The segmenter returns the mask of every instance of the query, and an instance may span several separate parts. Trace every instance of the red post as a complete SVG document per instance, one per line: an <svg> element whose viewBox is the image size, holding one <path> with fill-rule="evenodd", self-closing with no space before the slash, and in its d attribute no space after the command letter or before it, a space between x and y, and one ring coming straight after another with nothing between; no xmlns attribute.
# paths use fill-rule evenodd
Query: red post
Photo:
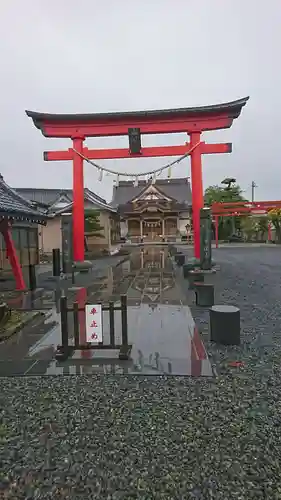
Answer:
<svg viewBox="0 0 281 500"><path fill-rule="evenodd" d="M87 301L87 292L86 288L80 288L77 292L76 296L76 300L78 303L79 309L80 309L78 314L79 330L80 334L79 337L79 341L81 345L86 345L86 320L85 305ZM85 359L87 359L91 358L91 351L89 350L82 350L81 353L81 357Z"/></svg>
<svg viewBox="0 0 281 500"><path fill-rule="evenodd" d="M193 336L191 339L191 375L194 376L201 376L202 374L202 362L207 358L206 351L201 339L197 328L195 324L194 326L193 331Z"/></svg>
<svg viewBox="0 0 281 500"><path fill-rule="evenodd" d="M12 237L11 231L8 225L8 223L4 223L1 228L2 233L5 241L7 256L9 259L15 279L16 283L16 290L23 290L26 288L21 267L20 264Z"/></svg>
<svg viewBox="0 0 281 500"><path fill-rule="evenodd" d="M218 240L219 238L218 239L219 233L218 235L219 231L218 232L219 228L219 218L216 214L215 219L215 240L216 248L218 248Z"/></svg>
<svg viewBox="0 0 281 500"><path fill-rule="evenodd" d="M83 165L83 159L78 154L74 152L73 155L73 226L73 257L74 261L84 261L84 188ZM83 142L85 138L82 136L77 137L72 137L73 141L73 148L77 151L83 154Z"/></svg>
<svg viewBox="0 0 281 500"><path fill-rule="evenodd" d="M270 221L268 224L268 242L272 241L271 225Z"/></svg>
<svg viewBox="0 0 281 500"><path fill-rule="evenodd" d="M202 176L202 169L201 154L200 145L199 143L191 153L191 170L192 192L192 199L193 221L194 245L194 252L195 258L200 259L200 210L204 205L203 187ZM194 147L200 140L201 132L194 132L190 133L190 137L191 147Z"/></svg>

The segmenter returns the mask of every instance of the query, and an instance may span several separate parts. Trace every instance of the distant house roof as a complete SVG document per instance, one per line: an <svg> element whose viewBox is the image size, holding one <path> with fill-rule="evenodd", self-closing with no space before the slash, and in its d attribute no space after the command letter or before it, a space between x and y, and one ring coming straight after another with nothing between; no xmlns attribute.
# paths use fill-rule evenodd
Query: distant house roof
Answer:
<svg viewBox="0 0 281 500"><path fill-rule="evenodd" d="M60 197L64 195L68 200L69 202L73 201L73 189L65 189L53 188L49 189L35 188L16 188L15 190L27 199L44 205L49 206L53 205ZM106 200L105 200L87 188L84 189L85 194L89 194L98 201L106 204Z"/></svg>
<svg viewBox="0 0 281 500"><path fill-rule="evenodd" d="M0 217L18 220L25 220L36 223L45 224L48 218L47 214L43 210L37 209L31 201L27 200L17 192L17 191L6 184L2 176L0 174Z"/></svg>
<svg viewBox="0 0 281 500"><path fill-rule="evenodd" d="M17 188L16 191L26 199L30 200L38 205L46 208L49 213L57 214L62 213L66 210L71 210L73 203L73 189L52 189L30 188ZM87 188L84 189L85 199L96 206L101 209L112 211L116 211L111 205L106 202L106 200L100 197L95 193Z"/></svg>
<svg viewBox="0 0 281 500"><path fill-rule="evenodd" d="M187 207L191 206L192 202L191 197L191 191L190 184L187 178L175 178L171 179L158 179L154 185L165 195L173 200L177 203ZM138 186L134 186L134 181L121 181L118 186L114 186L113 191L113 198L111 204L117 208L129 203L143 192L146 187L147 187L152 183L140 180Z"/></svg>

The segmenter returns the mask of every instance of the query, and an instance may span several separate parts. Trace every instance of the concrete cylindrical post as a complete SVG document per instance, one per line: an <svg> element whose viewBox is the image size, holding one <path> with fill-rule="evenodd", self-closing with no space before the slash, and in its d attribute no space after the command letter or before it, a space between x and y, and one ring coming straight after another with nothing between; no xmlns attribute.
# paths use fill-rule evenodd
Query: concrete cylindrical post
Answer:
<svg viewBox="0 0 281 500"><path fill-rule="evenodd" d="M60 254L60 249L58 248L56 248L52 250L53 268L53 276L60 276L61 271Z"/></svg>
<svg viewBox="0 0 281 500"><path fill-rule="evenodd" d="M229 305L216 305L210 308L210 340L217 343L224 345L240 345L240 309L236 307Z"/></svg>
<svg viewBox="0 0 281 500"><path fill-rule="evenodd" d="M196 305L203 307L210 307L214 305L214 287L212 284L198 283L194 283L196 298Z"/></svg>
<svg viewBox="0 0 281 500"><path fill-rule="evenodd" d="M93 266L93 263L90 261L86 261L87 260L83 261L73 263L73 266L75 271L79 271L81 273L88 273Z"/></svg>
<svg viewBox="0 0 281 500"><path fill-rule="evenodd" d="M31 291L36 290L37 285L36 274L36 270L35 265L31 264L28 266L29 274L29 288Z"/></svg>
<svg viewBox="0 0 281 500"><path fill-rule="evenodd" d="M187 263L183 265L183 277L186 279L188 279L190 272L194 270L194 266L195 267L193 263Z"/></svg>
<svg viewBox="0 0 281 500"><path fill-rule="evenodd" d="M181 253L177 253L179 254L176 254L175 258L176 262L179 267L184 265L185 261L185 255Z"/></svg>
<svg viewBox="0 0 281 500"><path fill-rule="evenodd" d="M175 262L177 262L179 255L181 255L181 253L177 252L175 252L174 255Z"/></svg>
<svg viewBox="0 0 281 500"><path fill-rule="evenodd" d="M203 283L204 281L204 274L203 274L199 272L190 271L188 276L189 288L191 290L193 290L195 288L194 284L197 283Z"/></svg>

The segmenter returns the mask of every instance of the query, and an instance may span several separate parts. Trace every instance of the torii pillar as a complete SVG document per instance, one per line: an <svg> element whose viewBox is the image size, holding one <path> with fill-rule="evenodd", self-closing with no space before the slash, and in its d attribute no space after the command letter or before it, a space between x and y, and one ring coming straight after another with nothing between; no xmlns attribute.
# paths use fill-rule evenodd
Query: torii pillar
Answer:
<svg viewBox="0 0 281 500"><path fill-rule="evenodd" d="M74 260L78 262L84 261L85 252L84 251L84 228L85 224L84 213L84 183L83 160L79 154L73 151L73 223L73 252ZM72 136L73 144L73 148L78 152L83 154L83 143L86 138L82 135Z"/></svg>
<svg viewBox="0 0 281 500"><path fill-rule="evenodd" d="M201 134L205 131L229 128L233 124L233 119L238 118L249 97L235 101L217 105L189 108L128 112L85 114L47 114L30 111L26 111L27 115L32 118L35 126L47 137L68 138L72 140L73 147L64 151L53 151L44 153L44 161L61 161L72 160L73 164L73 255L75 261L84 261L84 197L83 160L78 153L90 160L179 156L186 155L190 150L191 162L191 177L194 243L194 254L196 258L200 259L200 210L204 205L204 199L202 175L202 154L229 153L233 150L231 143L223 144L207 144L201 140ZM128 136L133 129L138 136L139 149L133 151L129 148L115 149L101 149L91 150L84 146L84 140L88 137ZM176 146L141 147L141 136L147 134L183 133L188 133L191 142Z"/></svg>
<svg viewBox="0 0 281 500"><path fill-rule="evenodd" d="M191 154L191 171L192 193L193 224L194 244L194 255L198 260L200 257L200 209L204 207L204 199L203 182L202 175L201 142L201 132L194 132L190 134L190 142L191 146L195 146ZM195 145L199 142L199 146Z"/></svg>

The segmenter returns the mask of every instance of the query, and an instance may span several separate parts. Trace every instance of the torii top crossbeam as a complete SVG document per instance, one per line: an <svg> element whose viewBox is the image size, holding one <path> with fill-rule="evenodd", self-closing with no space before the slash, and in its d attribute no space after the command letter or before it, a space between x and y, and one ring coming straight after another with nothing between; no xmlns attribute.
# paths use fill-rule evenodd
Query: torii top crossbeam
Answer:
<svg viewBox="0 0 281 500"><path fill-rule="evenodd" d="M84 198L83 159L79 153L91 160L118 158L174 156L187 154L190 149L191 163L193 221L195 256L200 257L200 208L204 206L203 193L201 155L206 154L231 152L231 144L205 144L201 139L201 133L205 131L229 128L232 124L233 120L239 116L249 97L230 102L209 106L174 109L126 112L83 114L48 114L30 111L25 112L33 120L34 124L46 137L71 138L73 142L73 147L66 151L60 151L44 152L45 161L58 161L73 160L73 247L74 259L79 261L84 260ZM142 147L136 152L132 152L129 148L88 150L83 144L86 137L117 136L128 135L130 129L138 129L140 136L146 134L187 133L190 137L190 142L178 146Z"/></svg>
<svg viewBox="0 0 281 500"><path fill-rule="evenodd" d="M52 114L30 111L26 111L27 116L31 117L36 127L47 137L70 137L70 129L73 133L79 127L79 133L88 137L128 135L128 128L141 127L141 134L157 134L204 131L211 130L229 128L232 124L233 120L239 116L249 97L245 98L230 102L217 105L172 109L141 111L118 112L106 113L78 114Z"/></svg>
<svg viewBox="0 0 281 500"><path fill-rule="evenodd" d="M248 201L226 202L214 202L211 207L213 217L233 216L262 214L261 215L266 214L272 210L281 209L281 200L274 201L272 200L267 201Z"/></svg>

